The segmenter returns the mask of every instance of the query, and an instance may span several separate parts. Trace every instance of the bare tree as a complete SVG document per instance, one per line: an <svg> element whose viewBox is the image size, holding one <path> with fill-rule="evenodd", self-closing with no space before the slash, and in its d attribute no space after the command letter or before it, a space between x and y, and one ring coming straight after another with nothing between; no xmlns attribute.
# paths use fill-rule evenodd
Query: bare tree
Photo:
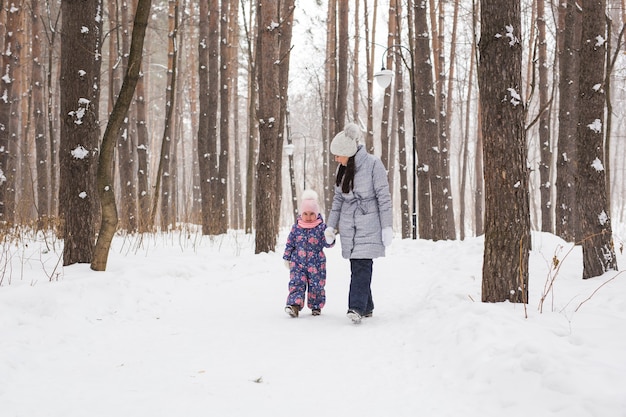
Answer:
<svg viewBox="0 0 626 417"><path fill-rule="evenodd" d="M323 131L322 136L324 147L323 156L326 168L324 184L330 184L334 175L335 165L328 163L331 157L327 146L336 133L336 120L337 72L337 6L338 0L329 0L327 9L326 54L324 73L325 77L324 94L322 102L323 109L322 114ZM330 207L330 203L332 199L332 187L329 185L325 189L324 198L326 207Z"/></svg>
<svg viewBox="0 0 626 417"><path fill-rule="evenodd" d="M228 209L228 170L230 154L230 148L229 144L230 136L229 126L230 114L230 93L233 80L229 77L231 73L230 68L231 61L230 56L230 47L227 41L229 34L229 18L230 0L221 0L220 17L220 37L223 41L220 44L220 58L219 56L220 68L219 74L220 80L219 96L220 98L220 115L219 132L220 136L219 147L219 155L216 159L218 166L214 207L217 211L218 217L216 218L215 231L218 234L227 233L229 216Z"/></svg>
<svg viewBox="0 0 626 417"><path fill-rule="evenodd" d="M277 64L280 60L279 6L280 2L276 0L265 0L257 5L258 36L256 50L258 94L258 102L257 117L260 137L259 160L257 166L257 183L255 201L256 214L255 219L256 228L255 247L255 253L270 252L275 249L276 241L276 231L274 227L280 208L275 206L276 202L275 193L280 192L274 188L277 182L276 177L280 172L280 161L276 160L277 151L282 145L282 136L278 128L280 124L278 119L280 114L279 79L279 68Z"/></svg>
<svg viewBox="0 0 626 417"><path fill-rule="evenodd" d="M172 216L172 210L173 198L171 194L172 188L171 169L172 135L173 131L172 126L172 117L175 106L177 71L177 38L179 23L179 0L169 0L168 3L168 78L166 90L166 106L165 119L158 166L156 176L156 181L154 194L153 198L150 225L154 226L159 200L160 202L160 222L162 230L167 230L176 221Z"/></svg>
<svg viewBox="0 0 626 417"><path fill-rule="evenodd" d="M556 234L565 240L570 242L575 240L578 228L576 202L576 162L577 158L576 141L576 134L578 119L578 93L580 62L579 51L580 47L581 15L575 0L567 0L560 3L559 12L561 25L558 32L560 36L557 44L559 59L559 109L558 116L559 120L558 143L555 218Z"/></svg>
<svg viewBox="0 0 626 417"><path fill-rule="evenodd" d="M150 145L147 115L147 106L145 82L144 66L142 66L136 86L135 103L135 107L137 139L137 193L138 207L138 232L143 233L148 232L151 226L150 221L150 200L149 175L150 171L148 162ZM138 0L134 1L138 6Z"/></svg>
<svg viewBox="0 0 626 417"><path fill-rule="evenodd" d="M448 106L446 84L451 85L453 80L446 77L445 60L445 35L444 31L445 19L445 9L444 4L440 3L437 17L438 21L437 34L435 53L438 57L435 61L436 65L435 71L436 81L438 117L438 130L439 134L438 141L438 175L433 179L440 184L433 188L436 192L433 196L433 215L439 217L437 223L441 223L437 238L447 240L456 238L450 170L450 158L449 149L450 145L449 132L450 117L452 113L452 108ZM450 68L453 68L454 61L450 60ZM451 44L455 44L456 40L452 39Z"/></svg>
<svg viewBox="0 0 626 417"><path fill-rule="evenodd" d="M580 66L579 91L579 115L577 132L578 172L576 186L583 254L583 279L599 276L610 270L617 270L617 263L613 244L611 218L609 211L604 162L608 156L604 152L603 142L604 138L604 117L605 103L604 78L607 30L605 19L605 0L582 0L582 18L585 23L582 28L581 59L585 64Z"/></svg>
<svg viewBox="0 0 626 417"><path fill-rule="evenodd" d="M199 79L198 83L199 103L199 112L197 140L201 203L201 216L202 232L205 235L210 234L209 219L210 208L209 159L209 108L210 104L209 77L209 0L200 0L199 5L199 11L200 15L199 22L198 56L198 67Z"/></svg>
<svg viewBox="0 0 626 417"><path fill-rule="evenodd" d="M252 16L250 16L250 22L246 21L245 8L242 11L244 15L244 27L247 33L246 39L247 43L248 59L248 124L247 129L248 133L247 142L246 181L245 206L245 229L246 233L252 233L253 224L254 204L253 198L255 193L256 179L256 165L258 148L258 140L256 124L257 82L257 71L256 52L254 49L257 45L258 28L252 24ZM258 10L258 0L250 1L250 15L252 15L252 10Z"/></svg>
<svg viewBox="0 0 626 417"><path fill-rule="evenodd" d="M115 144L123 127L140 75L144 38L151 6L151 0L138 0L133 26L133 30L127 67L123 82L104 134L102 142L96 181L102 209L102 219L91 267L94 271L104 271L106 267L110 245L117 227L117 214L112 176Z"/></svg>
<svg viewBox="0 0 626 417"><path fill-rule="evenodd" d="M136 173L137 167L136 138L133 132L130 128L129 117L125 117L122 123L122 128L119 133L118 146L118 167L120 178L120 211L121 227L132 233L137 231L137 178ZM122 77L127 72L131 39L129 17L129 2L121 2L120 6L121 26L119 47L121 51L121 73Z"/></svg>
<svg viewBox="0 0 626 417"><path fill-rule="evenodd" d="M479 46L480 58L478 70L484 142L485 208L485 243L482 285L482 302L509 301L519 303L528 303L528 264L530 245L530 224L526 143L524 119L525 111L521 93L522 79L521 13L519 0L481 0L481 34Z"/></svg>
<svg viewBox="0 0 626 417"><path fill-rule="evenodd" d="M11 180L12 176L10 172L10 160L17 155L9 155L11 138L15 128L11 126L15 94L13 90L13 84L18 65L20 44L17 38L17 33L20 26L22 8L21 4L16 5L10 4L8 8L4 10L6 15L6 22L4 44L1 54L2 77L0 77L0 222L10 222L12 213L8 212L14 203L14 184Z"/></svg>
<svg viewBox="0 0 626 417"><path fill-rule="evenodd" d="M335 125L334 129L335 133L342 131L346 121L347 109L348 87L348 71L349 25L349 1L337 1L338 7L338 24L337 28L338 38L337 47L338 51L337 68L337 88L335 118Z"/></svg>
<svg viewBox="0 0 626 417"><path fill-rule="evenodd" d="M547 35L546 24L547 14L545 10L545 0L537 0L537 17L536 22L537 26L538 60L537 64L539 76L539 106L540 110L539 121L539 143L540 151L539 172L540 176L541 230L545 232L553 232L551 196L552 192L551 175L552 157L551 134L551 90L549 74L549 65L547 57Z"/></svg>
<svg viewBox="0 0 626 417"><path fill-rule="evenodd" d="M241 145L238 139L240 137L239 118L239 79L238 74L239 68L238 61L239 57L237 47L232 47L229 54L230 63L229 66L229 78L231 81L231 100L233 104L231 111L232 121L232 136L231 144L234 151L234 164L232 167L232 198L233 202L230 220L231 227L235 229L242 229L244 224L243 195L243 186L241 172L242 168ZM238 0L231 0L229 11L230 15L229 20L229 45L239 45L240 34L238 17L240 8Z"/></svg>
<svg viewBox="0 0 626 417"><path fill-rule="evenodd" d="M435 193L433 187L437 184L431 178L437 175L438 154L438 132L436 103L433 93L434 89L433 74L427 17L426 2L417 1L414 5L414 19L415 49L414 56L416 72L415 76L417 98L416 123L418 145L417 149L419 160L417 173L418 181L418 200L419 236L424 239L432 239L440 235L435 233L436 227L440 232L442 224L438 222L435 228L435 220L441 218L441 213L435 213L432 206Z"/></svg>
<svg viewBox="0 0 626 417"><path fill-rule="evenodd" d="M101 55L102 5L101 0L88 0L81 2L63 2L61 6L62 23L61 74L60 82L61 106L60 187L60 204L59 211L64 223L64 239L63 264L68 265L76 263L91 263L94 255L95 229L98 216L99 200L95 182L96 174L100 132L98 112L99 108Z"/></svg>
<svg viewBox="0 0 626 417"><path fill-rule="evenodd" d="M404 91L405 89L403 75L404 57L400 51L399 53L394 54L396 74L394 91L396 92L394 103L398 115L397 122L397 141L400 184L400 197L402 212L401 219L401 232L402 238L412 238L412 223L411 209L409 205L409 190L408 173L410 172L408 162L408 151L406 139L405 114L404 105ZM402 28L402 19L395 18L395 36L396 42L400 43ZM399 0L394 0L394 8L397 16L402 16L402 2ZM411 101L416 100L412 95L413 91L410 88ZM413 81L412 73L410 79L411 85L413 85ZM411 114L411 120L414 121L415 114ZM395 158L393 152L389 159L391 160ZM412 105L411 112L415 111ZM410 128L414 129L415 125ZM413 143L410 149L412 150Z"/></svg>
<svg viewBox="0 0 626 417"><path fill-rule="evenodd" d="M460 184L459 199L460 213L459 218L460 224L459 228L460 234L459 236L461 240L465 240L466 217L465 213L466 209L466 199L467 179L469 175L470 164L469 157L469 148L472 112L471 111L472 95L474 83L475 57L475 43L473 40L470 55L469 72L467 80L467 96L464 127L464 134L462 142L461 166L460 171L461 179ZM476 149L475 154L478 161L483 160L479 157L483 149ZM478 176L482 179L482 171ZM482 219L482 212L478 214Z"/></svg>
<svg viewBox="0 0 626 417"><path fill-rule="evenodd" d="M384 93L380 125L381 160L384 166L389 170L389 161L390 157L389 152L391 136L390 125L390 117L392 102L392 90L396 93L394 99L401 99L398 95L402 93L392 88L396 87L391 85L384 89ZM398 14L396 8L396 2L392 1L389 5L388 12L389 16L387 29L388 33L387 37L386 60L384 63L384 68L391 68L395 52L397 62L400 58L401 67L395 66L396 72L395 76L396 80L402 76L402 62L401 51L396 50L394 46L399 46L399 34L396 23ZM374 153L374 143L373 138L368 142L366 136L366 144L368 152Z"/></svg>
<svg viewBox="0 0 626 417"><path fill-rule="evenodd" d="M202 206L208 208L207 219L207 234L215 235L219 233L217 226L219 223L219 201L217 197L217 192L219 179L218 130L218 112L220 92L219 65L220 28L219 9L219 0L209 0L208 11L209 15L208 19L208 36L207 40L208 56L208 89L207 116L208 120L207 141L207 152L204 156L207 160L208 175L207 182L209 192L208 196L203 194L202 198L207 200L207 206Z"/></svg>
<svg viewBox="0 0 626 417"><path fill-rule="evenodd" d="M34 124L35 151L36 155L37 199L37 209L39 226L43 228L50 213L50 187L49 172L50 166L48 154L49 147L46 134L46 121L45 80L43 45L43 38L44 34L40 0L31 0L31 12L32 38L31 44L32 56L32 104Z"/></svg>

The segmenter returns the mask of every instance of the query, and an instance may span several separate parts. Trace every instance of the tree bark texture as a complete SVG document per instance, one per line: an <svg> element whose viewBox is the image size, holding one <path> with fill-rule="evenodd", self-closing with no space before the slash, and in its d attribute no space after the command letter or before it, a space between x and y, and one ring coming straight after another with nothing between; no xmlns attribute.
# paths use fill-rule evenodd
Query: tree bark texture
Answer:
<svg viewBox="0 0 626 417"><path fill-rule="evenodd" d="M541 230L549 233L553 233L552 208L551 198L552 192L551 174L552 158L551 130L551 90L549 69L549 65L547 57L546 22L547 16L545 9L545 0L537 0L537 14L538 60L537 64L539 76L539 106L541 114L539 120L539 137L540 159L539 163L540 187Z"/></svg>
<svg viewBox="0 0 626 417"><path fill-rule="evenodd" d="M45 74L43 48L43 38L44 34L40 12L40 0L32 0L31 18L33 35L31 45L32 55L32 103L34 127L37 187L37 211L39 227L46 227L50 212L50 183L49 174L50 166L48 153L49 145L46 134L46 118L47 112L45 97Z"/></svg>
<svg viewBox="0 0 626 417"><path fill-rule="evenodd" d="M80 2L63 2L61 6L62 13L61 76L60 80L61 96L61 105L60 184L60 204L59 211L64 223L64 241L63 264L68 265L76 263L91 263L94 255L95 231L99 210L99 200L95 182L98 156L100 130L98 111L99 107L101 54L102 4L101 0L87 0Z"/></svg>
<svg viewBox="0 0 626 417"><path fill-rule="evenodd" d="M338 0L338 13L337 17L338 27L338 41L337 46L338 50L337 71L337 88L335 122L335 133L342 131L346 122L348 91L348 66L349 60L348 56L349 40L349 1Z"/></svg>
<svg viewBox="0 0 626 417"><path fill-rule="evenodd" d="M576 240L576 232L578 228L576 203L576 163L577 159L576 134L578 119L578 99L580 60L579 52L580 48L581 14L576 4L576 0L568 0L561 3L559 9L563 24L559 29L560 38L557 44L559 59L559 110L558 115L559 121L556 190L555 225L556 234L570 243Z"/></svg>
<svg viewBox="0 0 626 417"><path fill-rule="evenodd" d="M425 239L434 239L436 227L440 231L441 223L434 224L441 213L435 213L432 200L436 194L433 187L437 185L431 178L437 174L438 157L438 133L436 104L434 94L435 88L433 80L433 73L427 16L426 2L419 1L414 4L415 49L414 53L416 90L417 98L416 119L418 160L417 164L419 237Z"/></svg>
<svg viewBox="0 0 626 417"><path fill-rule="evenodd" d="M485 246L483 266L482 302L497 302L508 301L518 303L528 303L528 262L530 246L530 225L527 158L524 118L525 112L522 100L522 79L521 75L522 61L520 0L481 0L481 35L479 45L479 64L478 69L484 145L485 211Z"/></svg>
<svg viewBox="0 0 626 417"><path fill-rule="evenodd" d="M96 181L102 209L102 218L91 268L96 271L102 271L106 270L110 245L116 230L118 220L113 183L114 151L120 133L126 123L127 116L140 75L144 41L148 18L150 14L151 0L139 0L133 25L133 30L129 54L128 63L122 85L109 119L102 141Z"/></svg>
<svg viewBox="0 0 626 417"><path fill-rule="evenodd" d="M579 90L579 115L577 133L578 170L577 175L577 196L579 216L583 254L583 279L599 276L610 270L618 270L613 242L611 220L606 190L604 162L606 157L603 146L604 128L605 93L603 89L606 47L605 42L607 34L605 18L605 0L582 0L582 20L586 23L582 26L581 61L586 64L580 66Z"/></svg>
<svg viewBox="0 0 626 417"><path fill-rule="evenodd" d="M0 77L0 223L10 222L10 214L7 209L11 206L9 200L15 195L9 190L15 186L10 183L11 175L9 165L9 159L16 155L9 155L10 144L11 140L11 119L14 95L13 90L13 85L16 75L19 56L19 42L17 42L17 32L20 26L22 6L8 8L5 10L6 16L6 26L4 32L4 44L0 55L2 70L2 77Z"/></svg>
<svg viewBox="0 0 626 417"><path fill-rule="evenodd" d="M279 23L279 0L265 0L258 4L257 10L258 28L258 34L256 52L258 95L258 104L257 115L260 142L257 169L257 183L255 199L256 214L255 219L256 232L255 241L255 253L270 252L275 251L276 241L275 220L279 215L279 207L275 207L276 199L274 194L278 192L275 187L279 164L276 160L277 147L281 145L281 133L278 128L280 124L278 119L280 115L279 76L280 44L278 27Z"/></svg>

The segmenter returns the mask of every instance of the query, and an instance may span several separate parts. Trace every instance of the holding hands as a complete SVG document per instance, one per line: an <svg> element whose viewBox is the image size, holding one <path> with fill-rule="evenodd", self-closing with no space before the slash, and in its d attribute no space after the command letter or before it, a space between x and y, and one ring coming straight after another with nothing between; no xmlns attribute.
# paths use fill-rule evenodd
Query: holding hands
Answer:
<svg viewBox="0 0 626 417"><path fill-rule="evenodd" d="M325 237L328 244L333 244L336 236L335 229L331 227L327 227L324 232Z"/></svg>

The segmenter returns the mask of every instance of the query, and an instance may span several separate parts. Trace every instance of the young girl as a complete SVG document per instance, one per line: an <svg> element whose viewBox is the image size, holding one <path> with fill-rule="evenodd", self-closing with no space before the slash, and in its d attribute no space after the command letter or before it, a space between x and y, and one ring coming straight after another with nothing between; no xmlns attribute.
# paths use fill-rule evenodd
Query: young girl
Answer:
<svg viewBox="0 0 626 417"><path fill-rule="evenodd" d="M288 236L283 258L290 271L289 291L285 312L293 318L297 317L304 306L305 293L308 289L307 306L311 309L314 316L320 315L325 303L326 259L323 249L332 247L335 242L327 243L324 233L326 226L320 213L317 194L311 190L304 190L300 206L300 213Z"/></svg>

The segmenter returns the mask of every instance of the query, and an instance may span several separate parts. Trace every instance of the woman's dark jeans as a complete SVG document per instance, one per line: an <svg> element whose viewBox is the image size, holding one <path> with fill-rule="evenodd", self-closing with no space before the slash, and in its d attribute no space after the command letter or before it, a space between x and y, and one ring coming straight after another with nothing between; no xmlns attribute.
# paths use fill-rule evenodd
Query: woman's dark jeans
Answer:
<svg viewBox="0 0 626 417"><path fill-rule="evenodd" d="M361 315L369 314L373 311L374 307L371 291L371 285L373 261L372 259L350 259L351 267L351 278L349 294L349 309L354 310Z"/></svg>

